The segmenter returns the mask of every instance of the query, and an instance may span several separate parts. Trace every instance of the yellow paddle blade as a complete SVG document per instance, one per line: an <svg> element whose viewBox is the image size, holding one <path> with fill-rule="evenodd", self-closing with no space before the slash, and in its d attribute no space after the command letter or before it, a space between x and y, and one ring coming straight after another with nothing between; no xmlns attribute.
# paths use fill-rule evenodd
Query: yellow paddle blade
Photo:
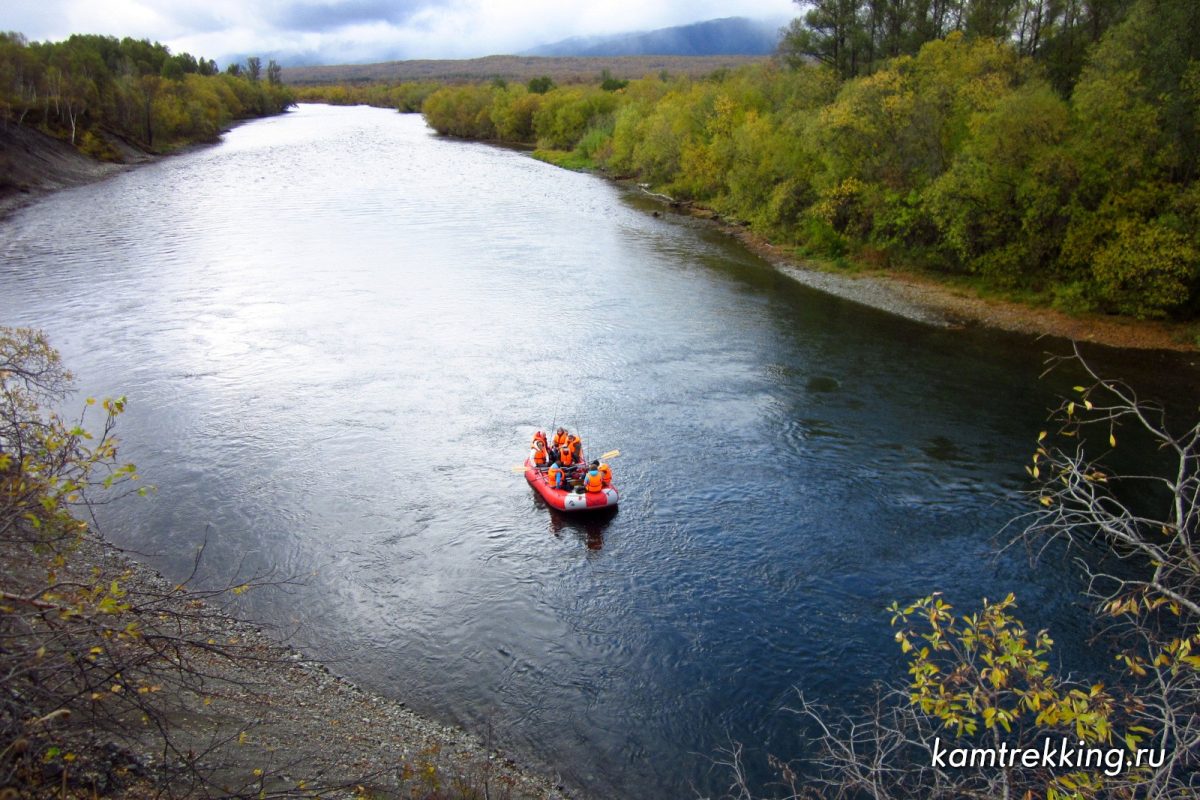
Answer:
<svg viewBox="0 0 1200 800"><path fill-rule="evenodd" d="M621 454L618 449L614 449L605 453L600 456L598 460L605 461L616 457Z"/></svg>
<svg viewBox="0 0 1200 800"><path fill-rule="evenodd" d="M515 473L522 472L526 469L524 465L516 465L511 467L511 471Z"/></svg>

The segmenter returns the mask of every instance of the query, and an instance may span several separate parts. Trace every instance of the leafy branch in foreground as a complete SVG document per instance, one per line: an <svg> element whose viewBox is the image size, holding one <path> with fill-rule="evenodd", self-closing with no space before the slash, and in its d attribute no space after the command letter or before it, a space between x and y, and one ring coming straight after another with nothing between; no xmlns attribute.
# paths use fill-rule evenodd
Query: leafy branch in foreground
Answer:
<svg viewBox="0 0 1200 800"><path fill-rule="evenodd" d="M786 797L889 798L1144 798L1158 800L1193 798L1200 792L1200 553L1197 548L1200 481L1200 421L1180 432L1170 429L1164 408L1142 401L1128 385L1099 377L1076 350L1072 356L1052 359L1051 368L1075 364L1087 377L1052 414L1054 425L1039 435L1028 473L1036 483L1032 511L1011 523L1036 557L1055 541L1066 545L1089 578L1087 593L1117 650L1118 669L1110 685L1080 682L1055 674L1050 665L1053 642L1047 631L1029 632L1017 616L1015 596L984 603L979 613L959 614L939 594L890 608L897 641L908 658L908 684L880 687L874 706L863 716L834 718L802 696L797 710L816 730L815 752L808 755L816 776L802 787L791 768L779 766ZM1118 440L1141 455L1152 453L1156 466L1144 474L1115 465ZM730 796L749 799L752 795L739 767ZM740 763L740 750L732 749L726 762ZM1120 569L1095 566L1115 559Z"/></svg>
<svg viewBox="0 0 1200 800"><path fill-rule="evenodd" d="M0 327L0 560L5 566L0 592L0 790L16 790L19 796L66 795L69 790L114 791L128 779L146 773L140 753L157 750L155 780L166 795L237 792L237 784L225 775L217 787L219 746L246 735L245 726L189 727L188 700L238 692L253 694L253 686L239 685L220 665L264 658L283 659L224 634L225 620L207 603L222 595L269 582L263 574L213 592L194 592L185 586L130 585L131 571L107 571L81 563L80 551L97 544L76 514L130 490L137 475L133 464L118 464L114 426L125 405L124 398L99 401L105 417L97 434L87 430L83 416L73 425L44 407L64 401L73 380L41 332ZM263 784L261 769L252 782Z"/></svg>
<svg viewBox="0 0 1200 800"><path fill-rule="evenodd" d="M1124 669L1123 703L1134 722L1139 742L1164 749L1166 762L1131 790L1145 797L1191 797L1200 789L1200 541L1200 420L1181 430L1172 430L1162 406L1141 400L1131 386L1098 376L1076 350L1071 357L1053 360L1051 367L1070 361L1082 369L1087 378L1056 411L1057 432L1041 434L1031 470L1039 480L1038 509L1025 519L1021 538L1035 549L1060 539L1082 555L1076 560L1089 577L1089 595L1122 644L1119 659ZM1149 474L1131 474L1112 467L1119 439L1153 453L1157 463ZM1099 548L1120 561L1123 568L1099 570L1088 556ZM1090 450L1101 440L1099 456Z"/></svg>

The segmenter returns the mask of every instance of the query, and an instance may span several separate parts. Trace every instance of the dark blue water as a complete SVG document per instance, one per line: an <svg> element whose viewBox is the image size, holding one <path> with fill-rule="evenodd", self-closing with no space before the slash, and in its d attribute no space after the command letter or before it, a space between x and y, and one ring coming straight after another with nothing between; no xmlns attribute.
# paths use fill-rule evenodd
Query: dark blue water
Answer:
<svg viewBox="0 0 1200 800"><path fill-rule="evenodd" d="M1015 591L1030 627L1049 626L1066 668L1103 670L1106 656L1082 644L1090 629L1075 567L1056 553L1033 572L1021 550L996 557L997 532L1026 506L1023 466L1066 377L1038 380L1044 352L1065 344L986 332L935 330L802 288L700 221L649 215L653 205L599 178L557 170L513 151L438 139L417 119L374 109L309 107L233 130L221 144L51 197L0 223L0 322L45 328L88 394L127 394L123 452L158 489L153 497L106 510L106 532L173 575L185 574L196 546L206 540L205 580L264 570L303 577L304 586L257 595L246 608L365 685L495 739L521 759L559 771L568 785L602 797L677 797L721 791L729 775L710 763L718 747L743 741L755 782L767 780L766 753L804 758L795 693L848 712L869 697L871 683L905 676L884 606L940 591L962 609ZM581 431L590 454L620 448L614 467L623 502L616 516L584 522L548 512L516 471L534 430L556 422ZM1099 352L1098 363L1169 393L1196 382L1195 366L1177 357Z"/></svg>

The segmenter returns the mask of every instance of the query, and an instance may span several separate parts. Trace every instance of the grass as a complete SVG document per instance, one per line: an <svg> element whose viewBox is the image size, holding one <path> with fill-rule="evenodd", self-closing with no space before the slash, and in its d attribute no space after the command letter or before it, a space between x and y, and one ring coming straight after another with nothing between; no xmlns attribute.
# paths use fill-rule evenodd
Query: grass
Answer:
<svg viewBox="0 0 1200 800"><path fill-rule="evenodd" d="M598 166L592 159L582 155L575 151L567 151L547 149L535 149L532 154L534 158L559 167L576 171L594 171Z"/></svg>

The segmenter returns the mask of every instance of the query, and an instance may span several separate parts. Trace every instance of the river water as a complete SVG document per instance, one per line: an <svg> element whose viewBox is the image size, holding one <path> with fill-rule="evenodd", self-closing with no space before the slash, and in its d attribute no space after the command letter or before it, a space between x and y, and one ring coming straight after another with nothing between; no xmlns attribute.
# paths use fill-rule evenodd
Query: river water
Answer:
<svg viewBox="0 0 1200 800"><path fill-rule="evenodd" d="M1066 345L985 331L932 329L802 288L702 221L652 214L653 202L596 177L559 170L514 151L438 138L418 118L376 109L305 106L285 116L238 126L221 143L47 198L0 223L0 323L45 328L87 395L127 394L122 451L158 491L102 510L106 533L174 577L186 574L197 546L207 541L201 578L212 583L267 570L302 584L252 595L244 611L290 635L307 653L333 660L333 669L440 719L465 726L593 796L664 798L722 791L730 775L712 763L718 748L743 741L754 781L766 781L766 755L805 756L795 693L848 712L868 698L872 681L904 677L885 606L940 590L961 608L1014 590L1029 625L1050 627L1065 668L1100 670L1102 657L1078 643L1090 630L1077 576L1061 557L1031 573L1023 552L994 557L997 531L1024 506L1022 467L1061 385L1038 377L1044 352ZM547 510L516 471L533 430L556 422L581 431L589 454L620 448L613 465L623 502L616 516L576 521ZM1195 381L1195 366L1178 357L1100 352L1097 361L1131 379Z"/></svg>

